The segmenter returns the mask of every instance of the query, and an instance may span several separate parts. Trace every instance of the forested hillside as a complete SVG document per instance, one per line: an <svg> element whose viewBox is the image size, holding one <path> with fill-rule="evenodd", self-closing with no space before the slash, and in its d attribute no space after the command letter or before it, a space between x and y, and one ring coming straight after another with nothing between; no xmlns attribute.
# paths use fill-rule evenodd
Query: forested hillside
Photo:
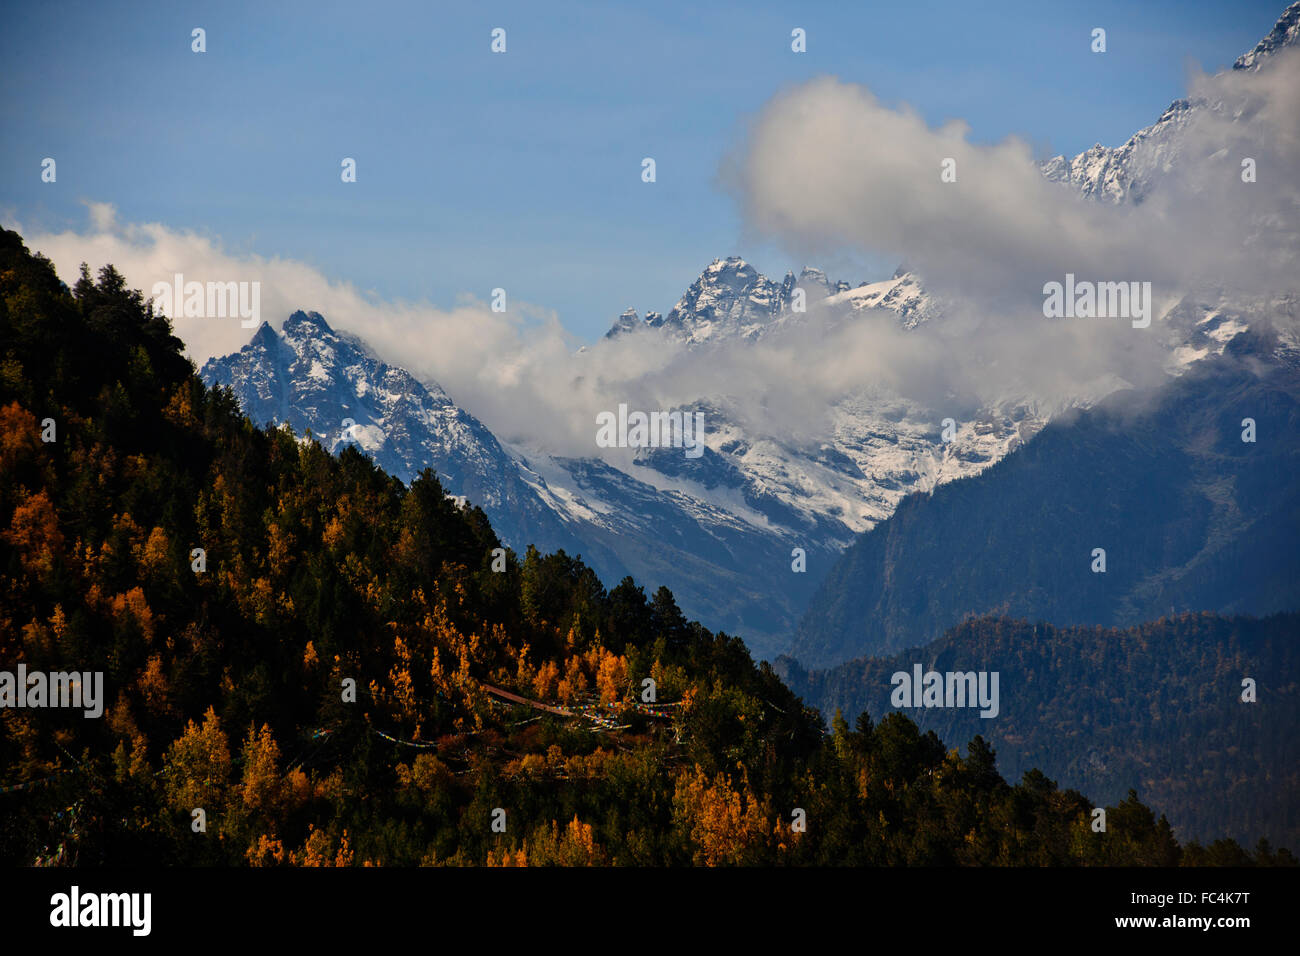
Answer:
<svg viewBox="0 0 1300 956"><path fill-rule="evenodd" d="M30 256L14 232L0 233L0 670L104 672L104 716L36 707L0 709L0 859L7 863L296 865L531 864L1134 864L1240 862L1236 844L1179 847L1166 823L1131 794L1110 809L1105 833L1090 828L1091 801L1034 773L1012 787L996 772L994 753L978 738L964 758L901 714L837 722L832 736L767 666L756 667L741 641L685 621L666 589L649 598L629 579L608 591L582 562L565 554L513 556L495 571L497 540L481 511L457 508L430 473L405 486L352 449L333 459L314 442L253 428L228 393L205 390L169 329L111 267L65 288L46 259ZM1265 848L1251 860L1294 862Z"/></svg>
<svg viewBox="0 0 1300 956"><path fill-rule="evenodd" d="M996 718L985 719L969 708L907 709L921 727L954 741L982 733L998 751L1000 771L1014 778L1034 768L1103 800L1118 799L1133 785L1165 812L1180 838L1204 838L1227 834L1252 841L1262 835L1289 847L1300 841L1300 654L1300 614L1278 615L1260 620L1193 613L1124 629L1092 627L1064 628L996 618L967 621L926 647L878 659L864 659L810 674L787 658L776 663L795 691L826 711L881 713L890 708L891 675L919 664L937 671L998 670L1001 702ZM1253 680L1254 703L1242 701L1246 678Z"/></svg>

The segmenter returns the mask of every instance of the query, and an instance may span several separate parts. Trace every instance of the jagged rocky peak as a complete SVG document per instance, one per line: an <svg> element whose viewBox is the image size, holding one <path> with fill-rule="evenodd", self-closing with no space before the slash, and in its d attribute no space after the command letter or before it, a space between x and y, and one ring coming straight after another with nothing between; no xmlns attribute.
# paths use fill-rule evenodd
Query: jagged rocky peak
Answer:
<svg viewBox="0 0 1300 956"><path fill-rule="evenodd" d="M332 329L320 313L313 311L308 312L299 310L292 313L285 322L283 328L286 333L300 329L318 332L333 333Z"/></svg>
<svg viewBox="0 0 1300 956"><path fill-rule="evenodd" d="M1086 198L1117 204L1126 203L1139 204L1147 196L1162 173L1179 160L1182 131L1200 110L1222 110L1222 103L1186 98L1174 101L1153 124L1137 132L1123 145L1111 149L1098 144L1070 159L1059 155L1040 163L1040 171L1050 181L1064 183L1074 187ZM1233 70L1258 71L1277 51L1300 43L1300 4L1300 0L1287 8L1272 30L1253 50L1236 59Z"/></svg>
<svg viewBox="0 0 1300 956"><path fill-rule="evenodd" d="M620 314L606 334L605 338L612 338L620 334L633 331L641 327L642 323L635 309L629 308Z"/></svg>
<svg viewBox="0 0 1300 956"><path fill-rule="evenodd" d="M779 316L790 310L796 288L803 289L810 304L849 288L847 282L832 283L820 268L805 266L797 277L790 271L779 284L761 273L739 256L716 259L704 271L664 320L663 325L687 340L695 343L735 335L745 339L757 338Z"/></svg>
<svg viewBox="0 0 1300 956"><path fill-rule="evenodd" d="M264 320L254 334L250 341L249 345L256 348L271 348L275 346L280 342L279 337L269 322Z"/></svg>
<svg viewBox="0 0 1300 956"><path fill-rule="evenodd" d="M301 358L333 359L335 347L344 344L339 336L319 312L294 311L285 321L280 332L283 341L293 349Z"/></svg>
<svg viewBox="0 0 1300 956"><path fill-rule="evenodd" d="M642 328L669 328L678 336L694 341L741 327L751 327L756 323L766 321L779 312L785 301L782 288L737 255L722 259L714 259L691 285L666 317L655 311L647 312L644 322L639 319L635 310L629 309L620 315L605 336L609 338Z"/></svg>
<svg viewBox="0 0 1300 956"><path fill-rule="evenodd" d="M613 338L619 335L639 330L643 328L659 328L664 322L663 316L657 311L647 311L644 321L640 319L635 309L629 308L621 313L609 330L605 333L605 338Z"/></svg>
<svg viewBox="0 0 1300 956"><path fill-rule="evenodd" d="M433 467L450 493L469 496L518 541L526 542L527 510L541 513L544 505L535 501L512 505L512 496L527 495L512 459L482 423L456 405L435 382L421 382L403 368L382 362L359 338L345 331L335 332L318 312L296 311L284 321L280 334L264 322L250 343L234 354L208 359L200 374L206 384L231 386L245 411L260 425L290 425L297 435L313 434L332 453L349 444L357 445L390 474L408 482L425 467Z"/></svg>
<svg viewBox="0 0 1300 956"><path fill-rule="evenodd" d="M1285 10L1270 33L1259 42L1254 49L1238 58L1234 63L1233 70L1258 70L1267 58L1282 48L1300 43L1300 0L1296 1Z"/></svg>
<svg viewBox="0 0 1300 956"><path fill-rule="evenodd" d="M735 255L723 259L715 259L689 288L673 311L677 311L685 305L694 305L702 301L738 299L755 291L765 291L773 283L745 260Z"/></svg>
<svg viewBox="0 0 1300 956"><path fill-rule="evenodd" d="M827 289L829 293L831 285L824 272L820 269L815 267L805 266L801 271L797 285L803 286L806 290L810 285L819 285Z"/></svg>
<svg viewBox="0 0 1300 956"><path fill-rule="evenodd" d="M711 263L701 274L701 282L709 282L745 285L762 276L755 268L739 256L729 256L724 259L715 258Z"/></svg>
<svg viewBox="0 0 1300 956"><path fill-rule="evenodd" d="M779 284L759 271L740 256L730 256L724 259L714 259L690 286L666 317L650 311L642 322L633 308L620 315L606 334L606 339L644 328L664 328L671 337L693 344L731 339L753 340L784 321L793 306L796 288L804 290L806 307L843 294L854 288L848 281L831 281L822 269L805 265L797 275L791 270ZM899 293L883 304L892 308Z"/></svg>
<svg viewBox="0 0 1300 956"><path fill-rule="evenodd" d="M724 259L715 259L688 289L664 320L663 326L687 341L696 343L736 335L747 338L754 335L784 308L786 301L785 288L762 274L739 256L731 256Z"/></svg>

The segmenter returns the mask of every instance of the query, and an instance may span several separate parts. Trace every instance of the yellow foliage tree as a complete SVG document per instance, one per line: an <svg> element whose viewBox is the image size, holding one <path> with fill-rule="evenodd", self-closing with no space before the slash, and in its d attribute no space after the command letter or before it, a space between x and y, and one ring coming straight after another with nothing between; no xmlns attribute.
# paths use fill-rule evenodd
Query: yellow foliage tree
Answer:
<svg viewBox="0 0 1300 956"><path fill-rule="evenodd" d="M4 475L17 467L22 462L34 458L41 448L40 431L35 416L22 407L19 403L13 402L0 409L0 475Z"/></svg>
<svg viewBox="0 0 1300 956"><path fill-rule="evenodd" d="M278 767L280 756L279 748L268 725L263 724L259 731L251 728L244 744L242 755L244 764L241 792L244 805L250 809L273 813L281 803L282 785Z"/></svg>
<svg viewBox="0 0 1300 956"><path fill-rule="evenodd" d="M210 817L226 803L226 790L231 768L231 759L228 742L214 711L210 706L206 712L201 726L190 720L183 734L168 749L165 759L165 789L169 805L187 813L195 808L204 808Z"/></svg>
<svg viewBox="0 0 1300 956"><path fill-rule="evenodd" d="M42 490L39 494L31 495L15 508L9 528L2 537L17 551L24 571L36 578L43 578L51 572L56 557L62 555L64 538L59 528L56 512L46 492Z"/></svg>
<svg viewBox="0 0 1300 956"><path fill-rule="evenodd" d="M154 527L145 541L134 549L134 555L143 574L150 578L157 578L166 575L170 570L170 545L166 533L162 527Z"/></svg>
<svg viewBox="0 0 1300 956"><path fill-rule="evenodd" d="M625 657L615 655L603 648L599 648L601 656L596 675L596 687L601 703L607 706L621 700L627 686L627 662Z"/></svg>
<svg viewBox="0 0 1300 956"><path fill-rule="evenodd" d="M141 693L146 709L157 715L168 715L172 713L171 690L164 674L161 655L155 654L149 658L143 671L137 681L137 686Z"/></svg>
<svg viewBox="0 0 1300 956"><path fill-rule="evenodd" d="M133 625L138 628L146 643L152 643L155 632L155 618L147 602L143 589L138 586L128 591L114 596L110 606L112 615L117 625L127 627Z"/></svg>
<svg viewBox="0 0 1300 956"><path fill-rule="evenodd" d="M686 828L694 846L693 859L696 864L708 866L751 864L758 861L763 851L770 843L774 832L766 813L745 780L739 789L733 789L725 774L719 774L712 782L697 764L693 773L683 773L677 781L674 798L674 815L676 824Z"/></svg>

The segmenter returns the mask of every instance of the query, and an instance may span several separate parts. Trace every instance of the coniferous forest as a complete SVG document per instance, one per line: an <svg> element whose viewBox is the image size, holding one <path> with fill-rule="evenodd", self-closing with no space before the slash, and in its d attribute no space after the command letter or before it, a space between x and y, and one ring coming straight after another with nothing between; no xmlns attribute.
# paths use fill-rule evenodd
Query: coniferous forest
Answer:
<svg viewBox="0 0 1300 956"><path fill-rule="evenodd" d="M1094 803L1030 768L1019 781L1004 780L985 739L942 740L898 711L823 716L798 699L766 664L756 666L741 640L687 621L665 587L650 594L629 578L608 590L580 560L563 553L504 553L482 511L454 503L431 472L404 486L352 448L333 458L308 436L254 428L228 392L203 387L170 327L111 266L67 285L11 231L0 232L0 662L46 671L104 672L103 716L57 708L0 710L0 859L10 865L139 863L242 866L579 865L1057 865L1294 864L1289 851L1222 840L1180 846L1166 820L1132 793L1108 809L1105 833L1089 827Z"/></svg>
<svg viewBox="0 0 1300 956"><path fill-rule="evenodd" d="M1284 613L1259 619L1200 613L1164 618L1131 628L1071 627L998 618L977 618L965 621L922 649L853 661L822 671L807 671L790 658L778 658L775 666L795 692L825 713L881 713L891 708L891 674L910 671L917 660L940 671L987 668L999 671L1004 690L997 720L984 721L976 709L934 708L909 710L921 727L950 740L966 740L982 730L999 751L999 769L1010 776L1036 769L1072 783L1098 801L1121 798L1134 785L1167 816L1181 838L1233 836L1252 844L1262 838L1294 848L1300 827L1295 801L1300 775L1295 758L1295 724L1298 657L1294 639L1300 616ZM1243 681L1263 689L1252 704L1243 702Z"/></svg>

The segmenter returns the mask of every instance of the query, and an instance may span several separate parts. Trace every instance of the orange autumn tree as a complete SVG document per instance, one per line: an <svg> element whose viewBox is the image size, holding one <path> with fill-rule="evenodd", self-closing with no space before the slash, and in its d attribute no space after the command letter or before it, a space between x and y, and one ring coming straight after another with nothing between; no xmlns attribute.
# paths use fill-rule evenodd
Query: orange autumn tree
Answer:
<svg viewBox="0 0 1300 956"><path fill-rule="evenodd" d="M628 670L626 657L617 655L599 646L593 650L599 653L599 662L596 668L596 686L600 701L604 705L609 706L621 700L628 687Z"/></svg>
<svg viewBox="0 0 1300 956"><path fill-rule="evenodd" d="M4 542L13 547L19 556L23 570L34 579L44 579L52 572L56 559L62 556L64 537L59 528L58 517L46 491L29 496L15 508L8 530L3 533Z"/></svg>
<svg viewBox="0 0 1300 956"><path fill-rule="evenodd" d="M39 462L38 456L41 449L40 430L35 416L15 401L0 408L0 475L10 476L25 464Z"/></svg>
<svg viewBox="0 0 1300 956"><path fill-rule="evenodd" d="M251 810L273 813L279 808L282 787L278 766L280 758L280 751L269 727L264 723L258 731L251 727L243 746L242 757L244 766L241 787L243 805Z"/></svg>
<svg viewBox="0 0 1300 956"><path fill-rule="evenodd" d="M674 797L674 821L678 827L684 829L693 845L692 857L695 864L709 866L754 864L764 860L774 834L769 815L750 788L745 773L738 789L733 787L725 774L719 773L712 781L697 764L693 773L685 773L677 779Z"/></svg>
<svg viewBox="0 0 1300 956"><path fill-rule="evenodd" d="M227 787L232 765L228 742L215 712L210 706L205 713L202 725L189 721L181 737L169 746L164 760L164 776L167 801L172 808L188 813L197 807L205 809L210 820L226 804L228 797Z"/></svg>

